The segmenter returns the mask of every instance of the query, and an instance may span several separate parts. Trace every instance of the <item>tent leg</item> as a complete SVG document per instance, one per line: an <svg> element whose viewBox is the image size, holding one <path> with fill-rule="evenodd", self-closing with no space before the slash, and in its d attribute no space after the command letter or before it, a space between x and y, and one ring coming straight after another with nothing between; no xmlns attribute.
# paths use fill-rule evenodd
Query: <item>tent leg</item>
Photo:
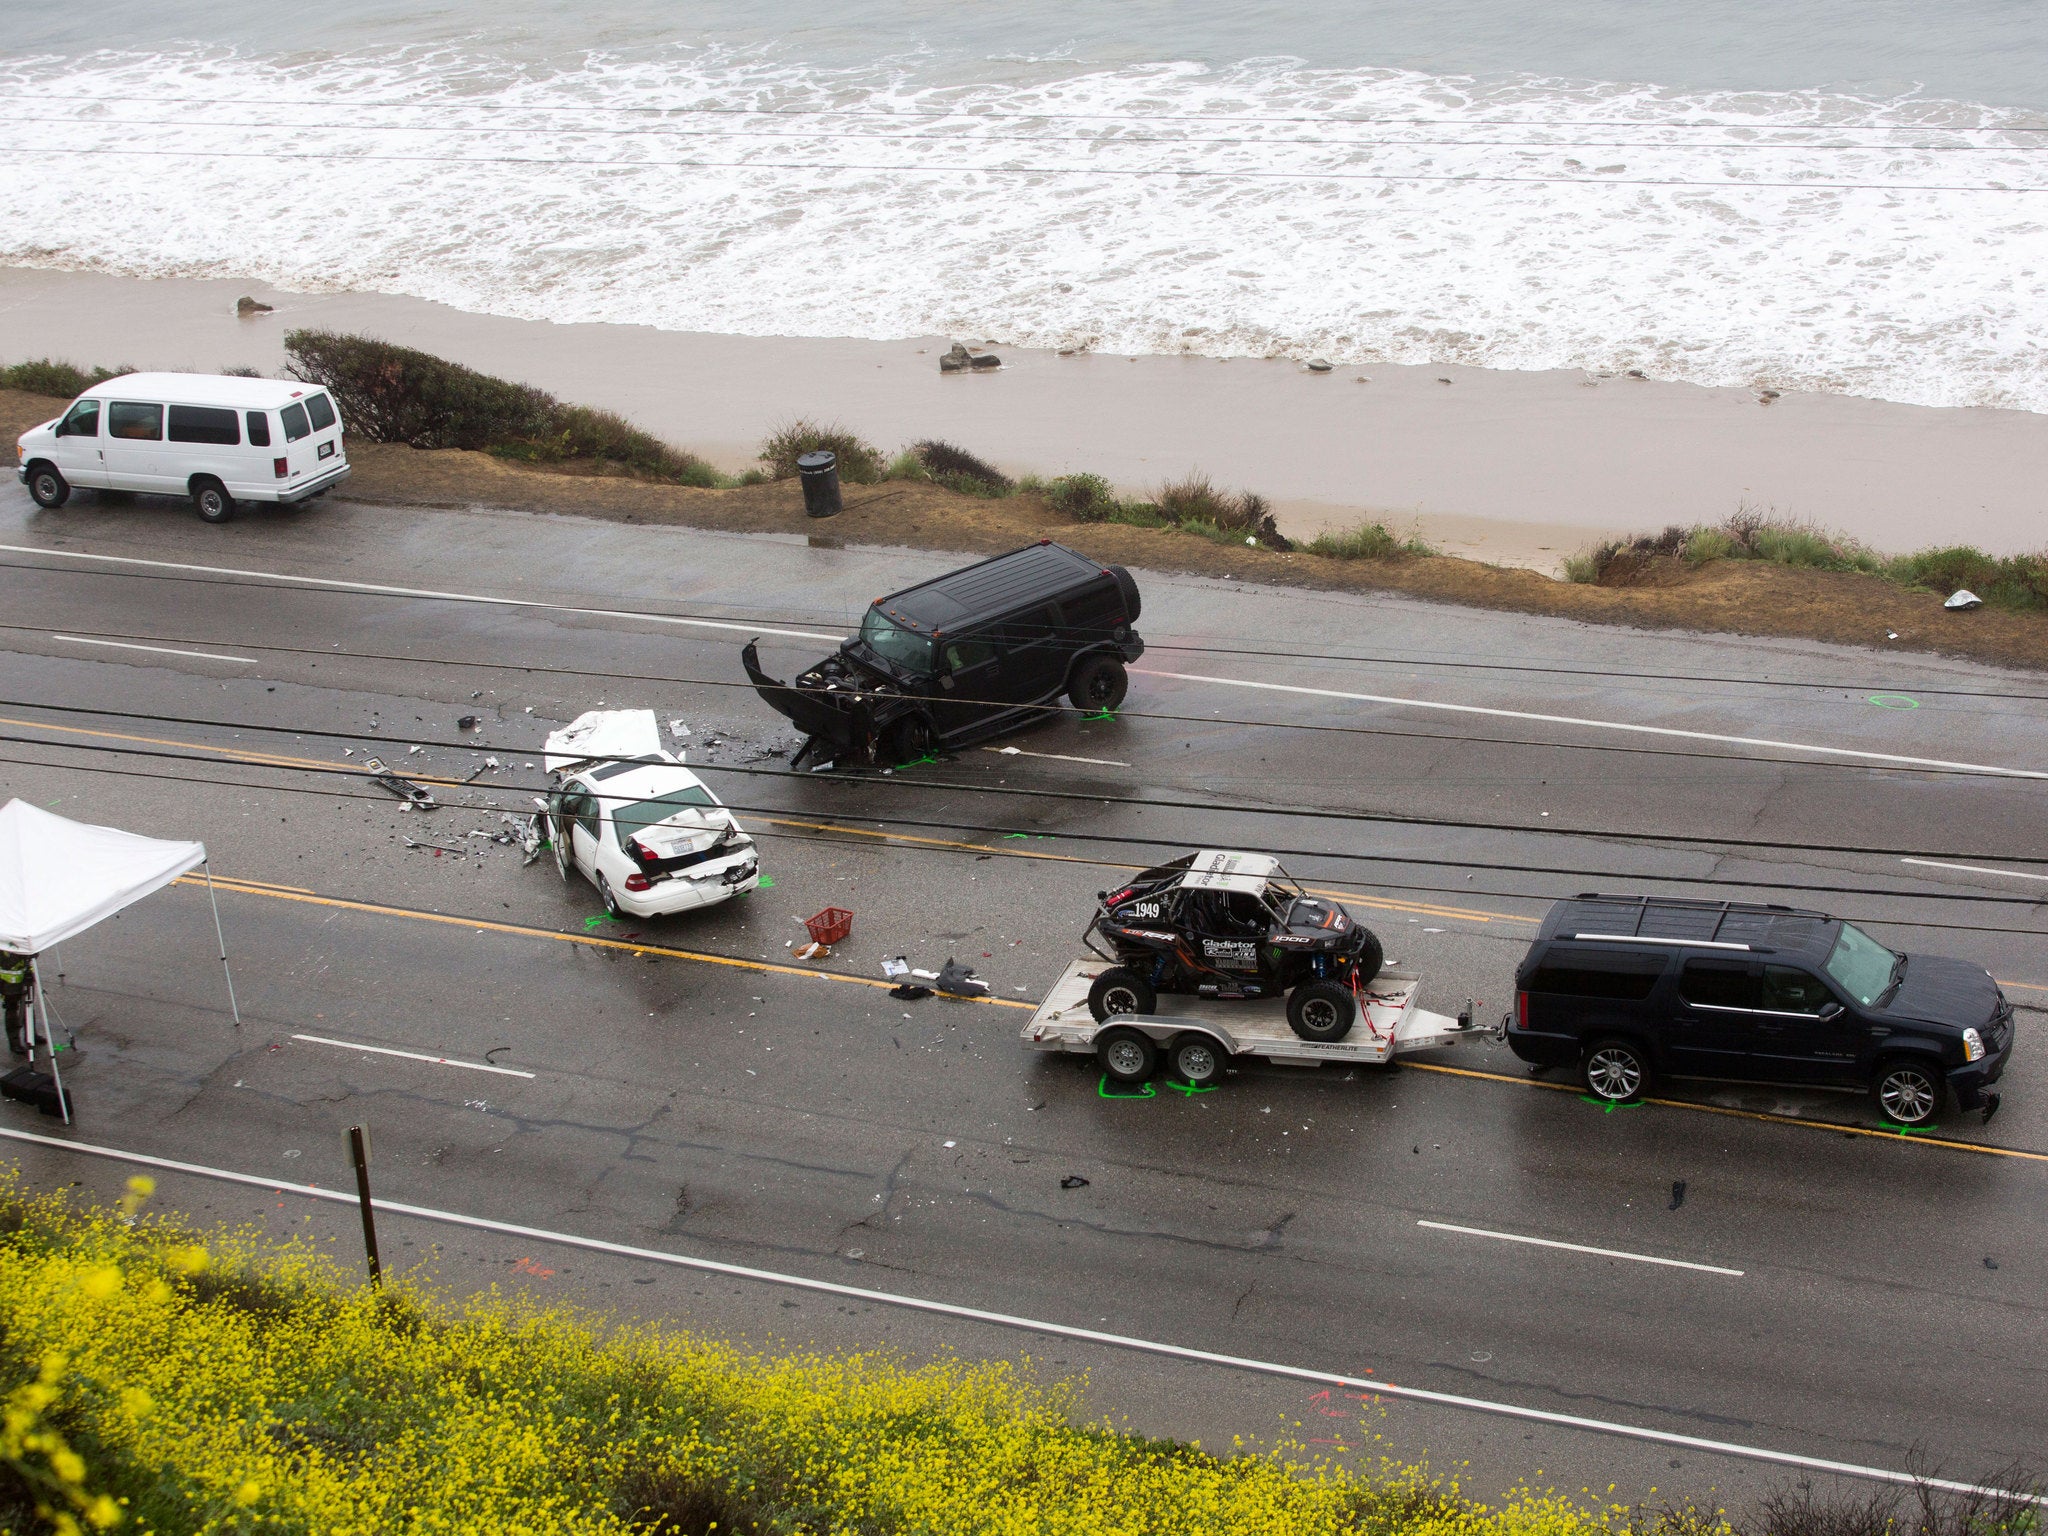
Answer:
<svg viewBox="0 0 2048 1536"><path fill-rule="evenodd" d="M41 1011L45 1044L49 1053L49 1065L60 1106L63 1122L67 1126L71 1125L68 1096L63 1087L57 1060L57 1052L51 1027L48 1006L44 998L39 979L36 991L36 999Z"/></svg>
<svg viewBox="0 0 2048 1536"><path fill-rule="evenodd" d="M223 967L234 1023L239 1029L241 1022L232 982L232 975L225 949L224 934L222 928L209 864L202 860L202 869L204 873L215 923L221 963Z"/></svg>

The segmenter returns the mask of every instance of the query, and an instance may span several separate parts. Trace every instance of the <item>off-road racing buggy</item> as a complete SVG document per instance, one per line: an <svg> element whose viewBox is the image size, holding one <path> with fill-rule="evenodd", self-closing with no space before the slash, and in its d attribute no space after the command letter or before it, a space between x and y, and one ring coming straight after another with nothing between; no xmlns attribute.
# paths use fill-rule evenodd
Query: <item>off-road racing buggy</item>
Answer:
<svg viewBox="0 0 2048 1536"><path fill-rule="evenodd" d="M1118 1015L1153 1015L1161 992L1234 1002L1287 996L1287 1023L1302 1040L1324 1044L1344 1040L1359 1015L1361 995L1380 973L1384 957L1380 940L1335 902L1310 897L1269 855L1205 850L1149 870L1115 892L1098 893L1098 909L1082 940L1089 950L1112 964L1093 977L1087 1004L1097 1023Z"/></svg>
<svg viewBox="0 0 2048 1536"><path fill-rule="evenodd" d="M1129 685L1125 666L1143 654L1143 642L1131 627L1141 611L1137 586L1126 570L1100 565L1047 540L952 572L873 602L856 635L787 684L765 673L753 641L742 652L743 664L760 697L804 732L808 740L791 762L890 767L1038 721L1063 693L1077 709L1098 713L1118 708Z"/></svg>

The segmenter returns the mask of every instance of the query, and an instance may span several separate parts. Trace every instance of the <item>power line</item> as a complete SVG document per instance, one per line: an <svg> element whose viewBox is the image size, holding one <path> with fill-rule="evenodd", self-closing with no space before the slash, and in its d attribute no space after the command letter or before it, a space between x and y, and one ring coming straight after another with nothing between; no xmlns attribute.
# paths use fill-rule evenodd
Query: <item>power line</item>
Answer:
<svg viewBox="0 0 2048 1536"><path fill-rule="evenodd" d="M2048 192L2048 186L1827 181L1699 180L1672 178L1615 178L1347 171L1301 171L997 165L930 166L850 162L748 160L731 163L701 160L639 161L600 158L485 155L453 156L248 150L183 150L124 147L27 146L20 152L33 155L99 156L346 163L393 163L453 167L510 165L590 168L617 171L731 170L817 173L823 171L922 176L1064 176L1261 181L1577 185L1735 190L1930 192L2021 194Z"/></svg>

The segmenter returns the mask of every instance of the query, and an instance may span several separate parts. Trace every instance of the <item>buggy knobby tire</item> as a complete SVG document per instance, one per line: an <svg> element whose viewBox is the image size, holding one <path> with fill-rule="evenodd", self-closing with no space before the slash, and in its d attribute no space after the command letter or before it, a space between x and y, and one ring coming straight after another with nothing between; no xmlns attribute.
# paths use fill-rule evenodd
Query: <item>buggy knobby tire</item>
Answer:
<svg viewBox="0 0 2048 1536"><path fill-rule="evenodd" d="M1098 1023L1117 1015L1130 1014L1150 1015L1156 1007L1156 992L1150 981L1136 970L1116 966L1101 973L1091 985L1088 1001L1090 1012Z"/></svg>
<svg viewBox="0 0 2048 1536"><path fill-rule="evenodd" d="M1288 1023L1299 1038L1314 1043L1336 1043L1348 1035L1357 1017L1357 1000L1349 987L1335 981L1317 980L1298 985L1289 996L1287 1006Z"/></svg>

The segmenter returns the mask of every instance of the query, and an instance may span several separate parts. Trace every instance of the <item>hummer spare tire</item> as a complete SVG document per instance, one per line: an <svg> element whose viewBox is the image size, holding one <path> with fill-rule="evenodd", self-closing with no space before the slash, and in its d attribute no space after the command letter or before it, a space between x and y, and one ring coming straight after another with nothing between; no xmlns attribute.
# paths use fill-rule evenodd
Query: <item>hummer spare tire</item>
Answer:
<svg viewBox="0 0 2048 1536"><path fill-rule="evenodd" d="M1287 1013L1290 1026L1302 1040L1323 1044L1339 1042L1348 1035L1356 1019L1357 1003L1350 987L1334 981L1316 980L1297 985L1288 998Z"/></svg>

